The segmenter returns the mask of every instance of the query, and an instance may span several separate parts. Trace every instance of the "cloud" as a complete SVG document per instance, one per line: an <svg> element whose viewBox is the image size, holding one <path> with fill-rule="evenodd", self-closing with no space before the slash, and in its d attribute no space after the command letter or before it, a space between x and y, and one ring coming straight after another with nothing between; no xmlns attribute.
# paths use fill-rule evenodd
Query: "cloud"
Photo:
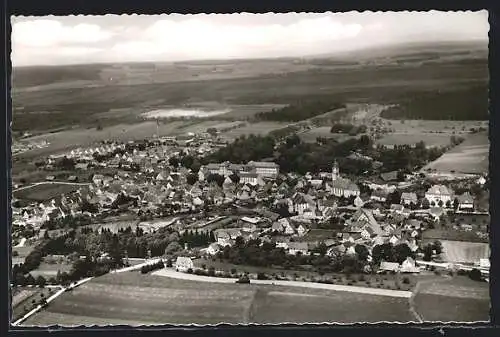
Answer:
<svg viewBox="0 0 500 337"><path fill-rule="evenodd" d="M54 20L33 20L15 23L12 28L12 41L13 47L21 46L40 47L51 47L63 44L89 44L109 39L112 37L112 33L102 30L99 25L82 23L72 26L64 26L61 22Z"/></svg>
<svg viewBox="0 0 500 337"><path fill-rule="evenodd" d="M330 13L252 14L121 16L49 17L41 19L23 18L14 18L12 37L13 65L46 64L70 64L79 62L83 59L93 62L157 61L173 61L189 59L238 58L298 56L327 53L390 43L397 43L415 40L433 41L454 39L458 40L481 39L487 40L488 23L486 11L474 13L422 12L377 13L373 12Z"/></svg>
<svg viewBox="0 0 500 337"><path fill-rule="evenodd" d="M362 26L358 24L344 24L334 21L330 16L303 20L288 25L270 24L262 24L254 26L233 24L229 25L220 25L198 19L190 19L178 22L170 20L159 20L145 30L144 38L152 42L155 46L154 50L170 54L181 54L196 58L204 56L213 57L222 57L226 54L233 56L245 57L247 53L260 49L272 53L287 53L300 54L306 52L297 48L317 45L329 41L333 41L355 37L362 31Z"/></svg>

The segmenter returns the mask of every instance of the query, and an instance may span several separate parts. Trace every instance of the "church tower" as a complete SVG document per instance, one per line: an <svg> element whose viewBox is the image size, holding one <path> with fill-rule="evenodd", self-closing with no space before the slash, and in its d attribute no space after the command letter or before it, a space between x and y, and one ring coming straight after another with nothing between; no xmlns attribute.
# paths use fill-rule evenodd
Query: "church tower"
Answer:
<svg viewBox="0 0 500 337"><path fill-rule="evenodd" d="M339 176L339 169L337 161L334 161L332 168L332 181L336 181Z"/></svg>

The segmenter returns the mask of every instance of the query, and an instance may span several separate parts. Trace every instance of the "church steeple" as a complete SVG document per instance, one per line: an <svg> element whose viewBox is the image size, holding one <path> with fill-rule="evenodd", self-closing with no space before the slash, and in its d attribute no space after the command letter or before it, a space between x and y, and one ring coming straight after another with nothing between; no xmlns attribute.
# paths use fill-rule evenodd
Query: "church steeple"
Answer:
<svg viewBox="0 0 500 337"><path fill-rule="evenodd" d="M337 161L335 160L332 167L332 181L336 181L339 175L339 169Z"/></svg>

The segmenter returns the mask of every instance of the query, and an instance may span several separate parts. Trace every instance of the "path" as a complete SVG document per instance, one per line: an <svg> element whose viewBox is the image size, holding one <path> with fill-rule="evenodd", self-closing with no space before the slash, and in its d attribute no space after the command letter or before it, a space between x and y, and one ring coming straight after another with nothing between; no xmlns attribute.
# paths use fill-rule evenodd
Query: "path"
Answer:
<svg viewBox="0 0 500 337"><path fill-rule="evenodd" d="M62 294L67 291L75 288L93 279L95 277L89 277L72 284L68 287L64 287L60 286L60 290L46 300L48 304L54 300ZM159 261L161 259L157 258L156 259L148 260L143 263L134 266L122 268L120 269L111 271L110 273L119 273L139 269L145 265L154 263ZM11 325L17 326L36 313L40 311L43 307L42 305L38 305L38 306L16 321Z"/></svg>
<svg viewBox="0 0 500 337"><path fill-rule="evenodd" d="M67 182L61 181L60 181L48 181L44 182L40 182L34 183L30 185L21 187L13 190L12 192L15 192L31 188L41 185L57 184L62 185L68 185L87 186L91 184L89 183Z"/></svg>
<svg viewBox="0 0 500 337"><path fill-rule="evenodd" d="M339 285L297 281L265 280L255 280L251 279L251 284L261 284L270 285L287 286L320 289L358 293L364 294L384 296L404 298L411 298L412 292L408 291L392 290L364 287ZM215 283L235 283L236 279L232 278L211 277L177 272L171 269L166 268L153 272L153 275L161 276L185 280L197 281Z"/></svg>

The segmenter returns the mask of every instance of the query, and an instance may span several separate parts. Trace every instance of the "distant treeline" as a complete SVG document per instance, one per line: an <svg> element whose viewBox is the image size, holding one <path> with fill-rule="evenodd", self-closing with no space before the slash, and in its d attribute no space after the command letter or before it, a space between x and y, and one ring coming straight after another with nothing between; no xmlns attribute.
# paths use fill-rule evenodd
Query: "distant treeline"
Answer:
<svg viewBox="0 0 500 337"><path fill-rule="evenodd" d="M438 120L486 120L489 118L488 109L488 89L487 85L478 86L447 92L435 92L408 98L397 106L392 107L382 112L381 117L391 119L415 119Z"/></svg>
<svg viewBox="0 0 500 337"><path fill-rule="evenodd" d="M311 118L328 112L336 109L345 108L345 104L337 102L309 100L300 100L285 107L273 110L269 112L257 113L256 118L260 120L285 122L296 122Z"/></svg>
<svg viewBox="0 0 500 337"><path fill-rule="evenodd" d="M43 85L65 81L86 80L99 80L101 71L103 67L102 65L74 65L70 66L46 67L45 66L27 67L17 67L12 70L13 79L12 82L14 88L28 87L38 85Z"/></svg>

